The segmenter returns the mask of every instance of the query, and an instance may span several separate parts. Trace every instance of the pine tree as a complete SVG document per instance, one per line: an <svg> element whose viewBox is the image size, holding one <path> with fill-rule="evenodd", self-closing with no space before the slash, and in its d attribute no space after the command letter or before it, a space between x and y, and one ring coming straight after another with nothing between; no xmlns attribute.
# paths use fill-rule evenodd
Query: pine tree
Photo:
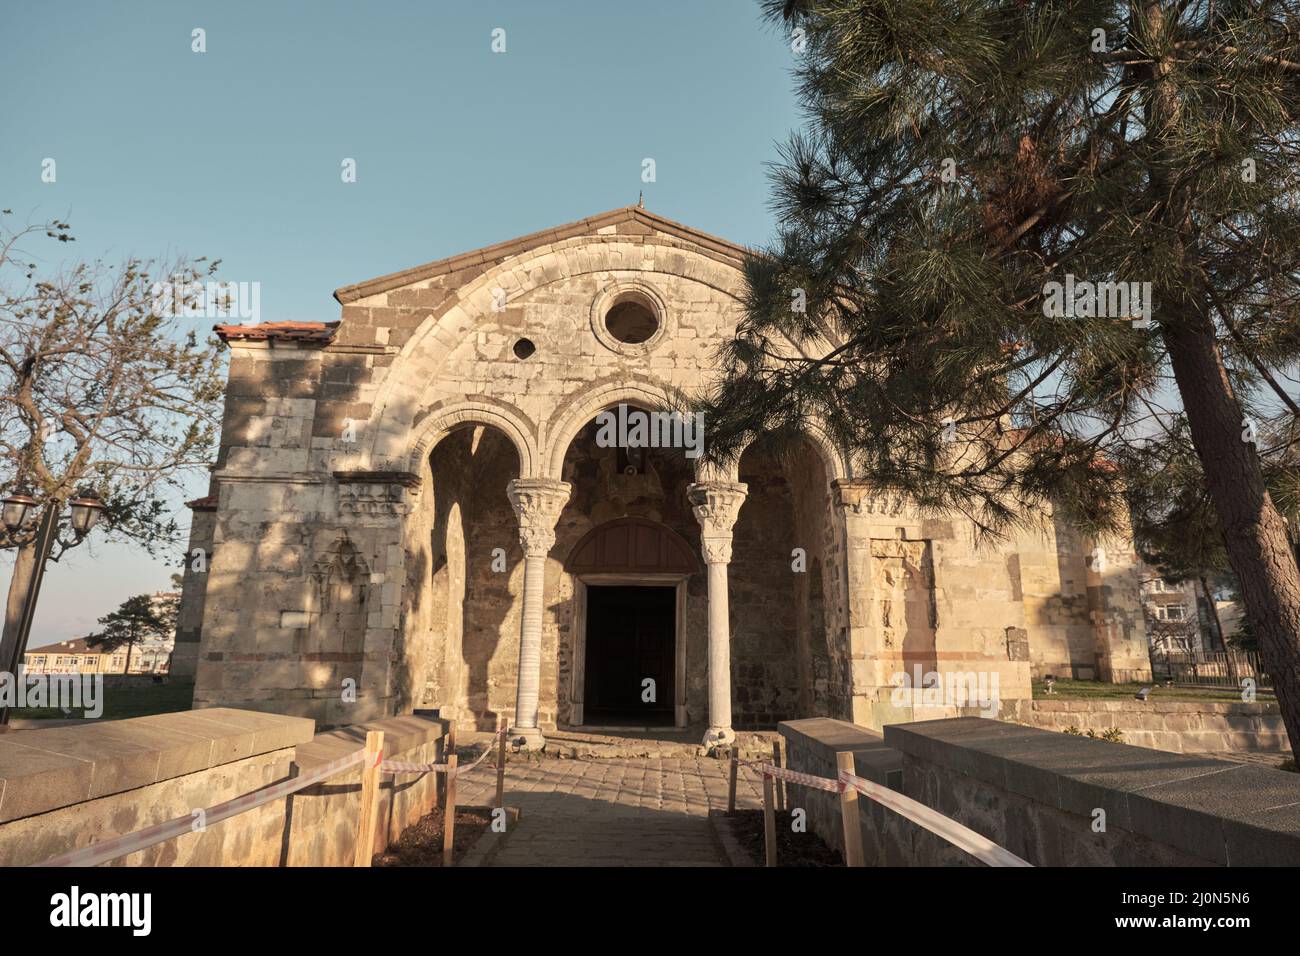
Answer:
<svg viewBox="0 0 1300 956"><path fill-rule="evenodd" d="M853 456L860 475L913 496L921 507L964 513L983 534L998 534L1048 502L1087 530L1125 528L1128 502L1153 479L1137 462L1179 457L1199 463L1205 496L1277 692L1292 744L1300 753L1300 577L1285 520L1300 521L1296 363L1300 356L1300 22L1296 0L767 0L767 17L789 31L809 127L791 138L773 172L778 239L747 264L746 317L723 355L724 382L704 403L712 457L729 458L756 436L791 435L810 417Z"/></svg>
<svg viewBox="0 0 1300 956"><path fill-rule="evenodd" d="M152 637L165 638L174 634L176 617L174 602L156 602L152 595L145 594L130 597L116 609L98 620L103 630L87 636L87 646L101 648L106 652L110 653L125 645L127 652L123 673L129 673L133 650L137 644Z"/></svg>

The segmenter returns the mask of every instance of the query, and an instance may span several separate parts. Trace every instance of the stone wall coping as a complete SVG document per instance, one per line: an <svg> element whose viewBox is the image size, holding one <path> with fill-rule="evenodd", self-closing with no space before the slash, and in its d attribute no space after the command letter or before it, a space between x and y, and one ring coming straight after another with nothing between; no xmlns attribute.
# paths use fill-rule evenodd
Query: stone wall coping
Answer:
<svg viewBox="0 0 1300 956"><path fill-rule="evenodd" d="M0 823L129 790L255 756L297 746L311 739L315 723L310 719L229 708L214 708L100 722L92 721L53 728L16 730L0 735Z"/></svg>
<svg viewBox="0 0 1300 956"><path fill-rule="evenodd" d="M1279 705L1274 702L1232 702L1210 701L1201 702L1149 700L1145 702L1134 700L1106 700L1102 699L1082 700L1053 700L1035 699L1032 703L1033 711L1061 712L1184 713L1200 713L1246 715L1280 715Z"/></svg>
<svg viewBox="0 0 1300 956"><path fill-rule="evenodd" d="M445 735L450 727L450 720L426 715L402 715L349 726L317 734L297 747L295 761L301 771L307 771L352 752L364 745L367 733L371 731L383 731L385 735L384 744L384 757L394 757Z"/></svg>
<svg viewBox="0 0 1300 956"><path fill-rule="evenodd" d="M809 718L778 723L778 731L787 741L814 752L820 751L834 764L837 753L849 751L854 755L855 773L861 778L901 791L903 758L901 753L888 746L880 734L849 722L830 718Z"/></svg>
<svg viewBox="0 0 1300 956"><path fill-rule="evenodd" d="M1300 775L1197 755L1175 754L982 718L958 718L886 726L884 742L910 758L948 768L1057 809L1092 820L1095 808L1105 809L1108 826L1121 828L1221 865L1293 865L1300 856Z"/></svg>

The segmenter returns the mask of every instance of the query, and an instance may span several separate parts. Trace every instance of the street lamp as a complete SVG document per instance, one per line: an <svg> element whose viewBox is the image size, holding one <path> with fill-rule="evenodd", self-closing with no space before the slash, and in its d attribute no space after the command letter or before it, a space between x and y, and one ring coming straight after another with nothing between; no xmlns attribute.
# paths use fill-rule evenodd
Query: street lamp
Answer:
<svg viewBox="0 0 1300 956"><path fill-rule="evenodd" d="M0 518L9 532L16 532L24 524L28 511L39 503L24 489L19 489L0 501Z"/></svg>
<svg viewBox="0 0 1300 956"><path fill-rule="evenodd" d="M11 634L8 625L0 646L8 643L7 672L16 677L22 663L47 560L58 532L59 518L65 502L59 495L46 498L33 543L34 561L26 587L21 597L21 608ZM74 532L79 539L92 529L105 508L105 504L93 490L83 489L70 501L71 523ZM17 533L25 527L32 509L41 504L25 489L19 488L0 501L0 518L10 533ZM0 731L7 729L9 710L8 706L0 706ZM15 562L14 574L18 573L19 563Z"/></svg>
<svg viewBox="0 0 1300 956"><path fill-rule="evenodd" d="M92 491L82 491L79 496L70 502L72 526L78 537L82 537L93 528L105 507L103 501Z"/></svg>

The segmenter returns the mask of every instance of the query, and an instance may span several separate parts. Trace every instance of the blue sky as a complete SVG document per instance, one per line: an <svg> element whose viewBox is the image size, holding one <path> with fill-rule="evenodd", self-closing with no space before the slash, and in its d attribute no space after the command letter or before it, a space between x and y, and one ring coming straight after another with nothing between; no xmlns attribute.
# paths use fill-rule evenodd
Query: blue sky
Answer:
<svg viewBox="0 0 1300 956"><path fill-rule="evenodd" d="M555 2L142 2L0 2L0 53L8 87L0 103L0 205L25 218L68 217L78 240L71 250L83 258L187 255L220 258L224 280L260 283L262 321L338 319L337 287L635 202L643 189L647 209L738 242L761 245L773 234L765 166L798 120L788 42L759 18L756 0ZM48 571L32 637L33 646L80 635L127 596L166 587L173 567L125 547L93 542ZM356 160L357 182L342 183L342 160ZM193 29L206 30L206 53L191 52ZM40 181L45 158L56 160L57 182ZM655 160L656 182L642 183L643 159ZM492 53L492 31L505 30L505 53ZM207 488L202 475L190 481L195 497ZM0 564L5 588L10 564Z"/></svg>

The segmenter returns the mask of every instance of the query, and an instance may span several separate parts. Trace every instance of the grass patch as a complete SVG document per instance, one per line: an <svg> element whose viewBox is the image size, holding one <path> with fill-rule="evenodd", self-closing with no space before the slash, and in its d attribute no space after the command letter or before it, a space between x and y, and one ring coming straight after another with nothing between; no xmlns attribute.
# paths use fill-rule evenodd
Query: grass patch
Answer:
<svg viewBox="0 0 1300 956"><path fill-rule="evenodd" d="M1094 699L1103 700L1134 699L1139 689L1146 687L1152 687L1148 700L1223 702L1242 702L1241 693L1226 689L1176 686L1168 687L1158 684L1125 683L1117 684L1089 681L1060 679L1055 682L1052 694L1048 694L1043 681L1034 681L1032 687L1033 700L1065 699L1070 700ZM1276 698L1271 693L1257 692L1256 702L1274 702Z"/></svg>
<svg viewBox="0 0 1300 956"><path fill-rule="evenodd" d="M194 684L192 680L173 680L161 684L153 684L136 687L113 687L106 684L102 693L103 713L98 719L111 720L190 710L192 706ZM46 719L78 719L84 717L84 711L78 709L68 713L54 707L16 709L10 713L13 719L37 720Z"/></svg>

